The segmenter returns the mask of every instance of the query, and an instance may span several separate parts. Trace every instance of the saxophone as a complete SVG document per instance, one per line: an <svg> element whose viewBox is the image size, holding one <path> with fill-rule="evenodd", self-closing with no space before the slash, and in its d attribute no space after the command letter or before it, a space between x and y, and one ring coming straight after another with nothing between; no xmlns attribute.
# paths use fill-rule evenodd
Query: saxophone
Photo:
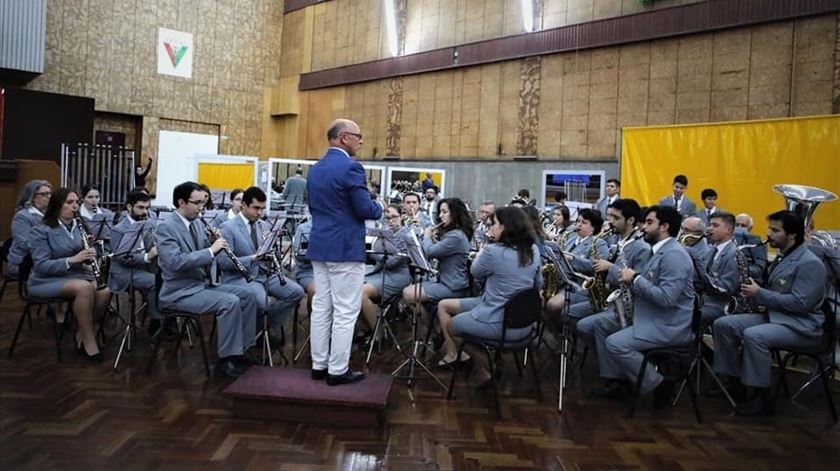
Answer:
<svg viewBox="0 0 840 471"><path fill-rule="evenodd" d="M607 306L607 297L608 295L605 282L605 278L603 274L595 273L593 277L586 279L581 286L587 292L590 304L595 313L601 312L605 310ZM591 259L593 262L601 260L597 250L597 241L610 235L613 231L605 231L593 237L591 245Z"/></svg>
<svg viewBox="0 0 840 471"><path fill-rule="evenodd" d="M554 262L550 260L546 260L541 267L541 271L543 278L543 284L541 293L543 301L546 302L557 293L560 284L560 280L558 272L558 268Z"/></svg>
<svg viewBox="0 0 840 471"><path fill-rule="evenodd" d="M634 298L629 283L620 283L618 289L614 290L607 298L607 303L613 303L617 319L620 324L622 329L632 324L633 320L634 306ZM628 264L625 253L625 248L634 241L644 236L642 232L631 237L624 245L619 247L618 252L617 264L620 269L626 269Z"/></svg>
<svg viewBox="0 0 840 471"><path fill-rule="evenodd" d="M107 287L107 277L101 268L98 255L90 262L91 270L94 276L96 284L96 290L101 290ZM75 218L82 240L84 250L89 250L91 247L89 240L91 235L84 222L81 217L77 215Z"/></svg>
<svg viewBox="0 0 840 471"><path fill-rule="evenodd" d="M731 297L724 309L724 313L728 315L736 313L758 313L765 312L766 308L757 304L756 299L743 296L740 292L736 295ZM737 247L735 255L737 268L739 273L739 284L748 284L751 278L749 274L749 266L745 257L742 252L742 249L763 245L767 243L767 239L761 243L748 246Z"/></svg>

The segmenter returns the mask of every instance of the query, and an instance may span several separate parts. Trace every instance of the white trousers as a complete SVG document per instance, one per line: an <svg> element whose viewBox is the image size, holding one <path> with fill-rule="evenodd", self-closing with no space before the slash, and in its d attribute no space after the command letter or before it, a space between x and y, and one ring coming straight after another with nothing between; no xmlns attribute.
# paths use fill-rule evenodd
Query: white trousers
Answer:
<svg viewBox="0 0 840 471"><path fill-rule="evenodd" d="M360 262L323 262L313 261L315 291L310 319L312 369L320 370L327 369L330 375L343 375L348 369L354 329L362 301L362 289L364 282L364 264Z"/></svg>

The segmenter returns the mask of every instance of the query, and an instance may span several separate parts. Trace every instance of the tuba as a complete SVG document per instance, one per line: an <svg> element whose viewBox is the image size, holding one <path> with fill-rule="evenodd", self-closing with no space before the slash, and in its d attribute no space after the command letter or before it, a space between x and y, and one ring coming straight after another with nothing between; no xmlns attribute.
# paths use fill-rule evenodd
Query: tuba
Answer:
<svg viewBox="0 0 840 471"><path fill-rule="evenodd" d="M807 231L813 221L813 215L818 205L823 202L828 202L837 200L837 195L829 191L814 187L802 185L784 184L779 184L772 187L773 191L777 192L784 197L787 209L798 214L803 218L805 231Z"/></svg>

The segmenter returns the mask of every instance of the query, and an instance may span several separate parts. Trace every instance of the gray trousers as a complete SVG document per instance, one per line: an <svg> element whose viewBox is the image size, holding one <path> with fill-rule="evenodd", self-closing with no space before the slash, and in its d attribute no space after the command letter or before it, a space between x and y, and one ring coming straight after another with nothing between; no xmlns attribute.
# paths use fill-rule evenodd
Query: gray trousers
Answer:
<svg viewBox="0 0 840 471"><path fill-rule="evenodd" d="M714 303L710 303L706 302L701 308L701 322L703 326L708 326L713 324L716 320L724 315L724 309L725 305L723 306Z"/></svg>
<svg viewBox="0 0 840 471"><path fill-rule="evenodd" d="M570 300L572 303L569 309L569 317L573 319L579 320L585 318L594 314L591 304L587 299L584 301L579 302L575 302L575 298L573 296Z"/></svg>
<svg viewBox="0 0 840 471"><path fill-rule="evenodd" d="M163 305L163 307L185 312L198 314L215 313L217 321L218 358L240 355L249 347L255 344L256 327L257 301L253 291L246 286L233 284L216 286L210 286L198 293L183 297L172 303Z"/></svg>
<svg viewBox="0 0 840 471"><path fill-rule="evenodd" d="M252 281L248 286L253 290L259 309L268 311L269 319L269 325L278 330L292 311L298 304L305 293L302 287L290 279L286 278L286 285L281 285L277 276L272 276L267 283L268 294L274 299L267 303L266 294L266 285L261 281Z"/></svg>
<svg viewBox="0 0 840 471"><path fill-rule="evenodd" d="M743 385L766 388L771 385L772 363L770 348L789 347L808 347L818 345L821 337L805 336L784 325L770 323L767 314L737 314L722 317L714 322L713 331L715 344L714 367L716 372L740 378Z"/></svg>
<svg viewBox="0 0 840 471"><path fill-rule="evenodd" d="M605 378L622 379L627 379L635 384L644 356L640 351L664 345L634 337L634 325L621 330L620 324L612 310L607 311L593 315L581 320L578 324L578 331L593 338L597 349L600 375ZM640 392L644 394L651 391L662 382L663 377L648 363L643 376Z"/></svg>

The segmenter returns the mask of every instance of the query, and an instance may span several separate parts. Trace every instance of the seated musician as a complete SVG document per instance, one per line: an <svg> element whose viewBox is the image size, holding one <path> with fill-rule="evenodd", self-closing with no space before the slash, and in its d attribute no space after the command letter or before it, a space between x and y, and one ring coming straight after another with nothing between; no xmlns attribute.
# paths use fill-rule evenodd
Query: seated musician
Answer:
<svg viewBox="0 0 840 471"><path fill-rule="evenodd" d="M150 319L148 330L150 337L156 334L171 338L174 332L170 330L165 333L157 334L162 324L162 318L157 307L154 270L155 262L158 252L154 244L154 228L150 228L140 235L138 249L130 253L116 254L111 258L111 262L108 285L112 292L128 292L129 296L135 296L129 289L138 290L145 296L147 304L147 312ZM128 193L126 200L126 216L111 230L111 245L115 252L119 248L124 236L136 223L147 220L150 206L150 197L147 193L133 191ZM137 233L129 233L129 237L137 237Z"/></svg>
<svg viewBox="0 0 840 471"><path fill-rule="evenodd" d="M108 280L96 280L91 265L96 259L95 248L84 249L85 244L93 244L92 236L85 242L82 237L86 229L78 225L84 221L77 217L80 202L77 193L67 188L60 188L51 195L41 224L37 225L29 235L29 244L34 264L28 283L29 294L40 298L64 298L73 300L72 306L77 326L75 341L77 351L91 361L100 362L104 360L97 344L93 323L95 319L103 317L110 298L110 293L107 287L97 290L97 285L103 285ZM63 322L60 316L56 321Z"/></svg>
<svg viewBox="0 0 840 471"><path fill-rule="evenodd" d="M232 190L229 194L230 206L227 212L221 212L215 217L211 223L215 227L221 227L226 222L235 218L239 215L242 208L243 198L243 190L239 188Z"/></svg>
<svg viewBox="0 0 840 471"><path fill-rule="evenodd" d="M421 209L420 197L417 193L407 193L403 200L404 212L410 219L410 224L405 224L415 231L415 235L419 238L422 237L423 231L428 227L432 226L432 222L427 212L422 207Z"/></svg>
<svg viewBox="0 0 840 471"><path fill-rule="evenodd" d="M569 262L573 270L584 275L590 276L594 275L592 251L594 243L594 249L600 259L605 260L609 255L609 248L606 242L597 236L601 231L603 220L599 212L589 208L580 210L576 225L577 234L568 238L564 248L564 255ZM565 296L561 293L551 297L546 304L546 320L549 326L556 322L558 317L562 312L565 305ZM579 290L572 294L570 301L573 305L588 302L587 292L583 290ZM570 316L578 315L578 311L570 312Z"/></svg>
<svg viewBox="0 0 840 471"><path fill-rule="evenodd" d="M276 262L270 262L271 266L255 258L255 254L268 236L272 226L262 218L267 205L267 196L259 187L250 187L241 194L241 209L234 218L222 224L220 233L228 243L231 251L254 278L252 282L247 281L228 257L219 258L219 264L222 270L222 283L226 285L233 284L246 286L253 291L260 309L268 311L270 328L274 330L272 343L279 346L279 332L285 320L298 304L304 294L303 288L292 280L277 275L276 270L280 269L280 262L275 258ZM272 299L269 303L266 297L266 291ZM274 257L273 253L268 257Z"/></svg>
<svg viewBox="0 0 840 471"><path fill-rule="evenodd" d="M382 297L387 300L399 295L405 287L411 284L411 276L409 270L409 260L403 255L399 255L393 252L406 254L411 240L409 233L410 229L402 225L403 214L400 207L396 205L390 205L385 211L388 228L393 234L393 240L394 244L377 239L373 247L374 252L388 252L389 256L384 263L382 254L376 254L372 256L376 264L373 269L366 274L363 287L361 312L370 329L374 329L380 308L373 300Z"/></svg>
<svg viewBox="0 0 840 471"><path fill-rule="evenodd" d="M643 229L645 241L653 248L648 261L638 270L629 267L619 271L618 279L619 283L628 283L633 296L633 324L622 329L616 315L607 315L612 309L594 319L594 338L598 353L600 375L608 380L605 388L594 391L593 395L601 397L622 398L629 390L628 385L635 382L643 359L643 351L653 348L687 343L693 338L692 325L694 297L693 282L693 269L690 257L674 238L679 232L681 215L671 206L653 206L646 209ZM639 391L644 394L654 391L654 405L660 408L672 399L675 384L665 380L652 364L647 364Z"/></svg>
<svg viewBox="0 0 840 471"><path fill-rule="evenodd" d="M724 211L717 211L711 215L708 227L709 240L713 245L710 253L702 266L704 278L701 282L703 286L702 292L701 321L704 325L709 325L724 314L724 309L733 297L739 293L739 269L736 257L737 248L734 243L732 238L734 230L735 218L732 214Z"/></svg>
<svg viewBox="0 0 840 471"><path fill-rule="evenodd" d="M548 240L560 242L563 241L564 237L568 237L571 224L569 208L563 205L557 205L552 210L552 224L547 231L547 236Z"/></svg>
<svg viewBox="0 0 840 471"><path fill-rule="evenodd" d="M755 246L762 242L762 238L756 235L751 234L754 224L753 218L748 213L741 213L736 216L736 227L734 233L734 240L738 246L749 245L754 245L753 247L741 249L746 256L749 264L749 272L751 277L756 280L763 280L764 272L768 264L767 249L766 245Z"/></svg>
<svg viewBox="0 0 840 471"><path fill-rule="evenodd" d="M772 357L769 349L783 347L792 348L817 346L821 340L823 317L821 305L825 292L825 266L804 244L804 223L802 218L794 212L783 210L768 215L768 237L770 246L779 250L779 254L768 268L767 288L762 288L753 280L740 285L742 295L767 308L767 312L724 316L714 322L713 329L715 344L714 368L716 372L729 377L726 382L736 397L742 397L748 392L747 400L739 405L738 412L744 415L754 415L769 412L769 387L771 383ZM733 378L740 378L740 383L752 390L744 392Z"/></svg>
<svg viewBox="0 0 840 471"><path fill-rule="evenodd" d="M484 246L472 263L471 272L475 278L485 280L485 290L479 298L445 299L439 304L438 316L445 336L444 347L447 354L438 362L441 366L450 364L456 361L458 337L467 335L490 339L499 339L502 333L505 305L516 293L533 287L540 289L542 285L541 262L528 219L520 208L510 206L497 209L489 218L491 225L489 233L496 242ZM477 363L476 379L478 384L483 384L490 378L489 367L481 351L468 351L462 362L471 356ZM518 340L527 336L532 327L526 327L521 329L508 329L505 333L507 340Z"/></svg>
<svg viewBox="0 0 840 471"><path fill-rule="evenodd" d="M304 290L307 296L307 312L311 312L311 303L315 292L314 273L313 266L306 256L310 234L312 229L312 223L310 219L298 226L293 237L294 264L292 273L296 281Z"/></svg>
<svg viewBox="0 0 840 471"><path fill-rule="evenodd" d="M473 246L479 248L488 242L487 234L489 230L488 216L492 214L496 209L494 201L484 201L479 207L477 221L474 231Z"/></svg>
<svg viewBox="0 0 840 471"><path fill-rule="evenodd" d="M100 207L101 196L99 186L89 184L82 187L82 194L83 202L79 209L79 215L87 221L93 221L98 217L110 222L113 220L113 212L105 208Z"/></svg>
<svg viewBox="0 0 840 471"><path fill-rule="evenodd" d="M31 180L26 184L18 197L15 214L12 220L11 229L12 242L9 249L7 270L9 275L14 277L18 276L19 265L30 252L30 247L28 242L31 231L42 220L44 212L47 208L52 191L51 185L46 180Z"/></svg>
<svg viewBox="0 0 840 471"><path fill-rule="evenodd" d="M606 273L606 281L613 289L621 287L618 279L620 271L624 267L639 271L647 262L650 256L650 246L639 237L643 235L636 227L642 216L641 208L634 199L618 199L607 207L607 217L618 235L619 239L615 259L602 259L594 262L593 266L596 273ZM614 318L616 314L611 308L601 313L594 313L589 302L572 304L570 310L576 312L572 316L580 319L575 326L584 339L590 340L593 338L595 324L600 317L607 316Z"/></svg>
<svg viewBox="0 0 840 471"><path fill-rule="evenodd" d="M257 301L254 292L247 287L235 284L210 285L207 270L221 251L230 246L222 236L210 243L207 236L207 230L197 219L207 200L207 195L196 182L186 182L175 186L172 201L177 206L173 214L158 224L155 236L159 254L158 261L163 283L159 296L160 307L195 314L215 313L218 324L218 354L217 373L227 377L236 377L242 374L247 366L242 356L244 351L255 343Z"/></svg>
<svg viewBox="0 0 840 471"><path fill-rule="evenodd" d="M440 201L437 212L440 219L439 225L425 228L422 247L426 256L429 261L435 260L439 261L437 281L424 281L421 286L412 283L403 290L403 300L408 304L417 302L426 303L436 303L443 299L465 297L469 291L469 280L467 272L467 261L473 229L472 219L464 203L459 198L447 198ZM425 311L425 305L420 307Z"/></svg>

